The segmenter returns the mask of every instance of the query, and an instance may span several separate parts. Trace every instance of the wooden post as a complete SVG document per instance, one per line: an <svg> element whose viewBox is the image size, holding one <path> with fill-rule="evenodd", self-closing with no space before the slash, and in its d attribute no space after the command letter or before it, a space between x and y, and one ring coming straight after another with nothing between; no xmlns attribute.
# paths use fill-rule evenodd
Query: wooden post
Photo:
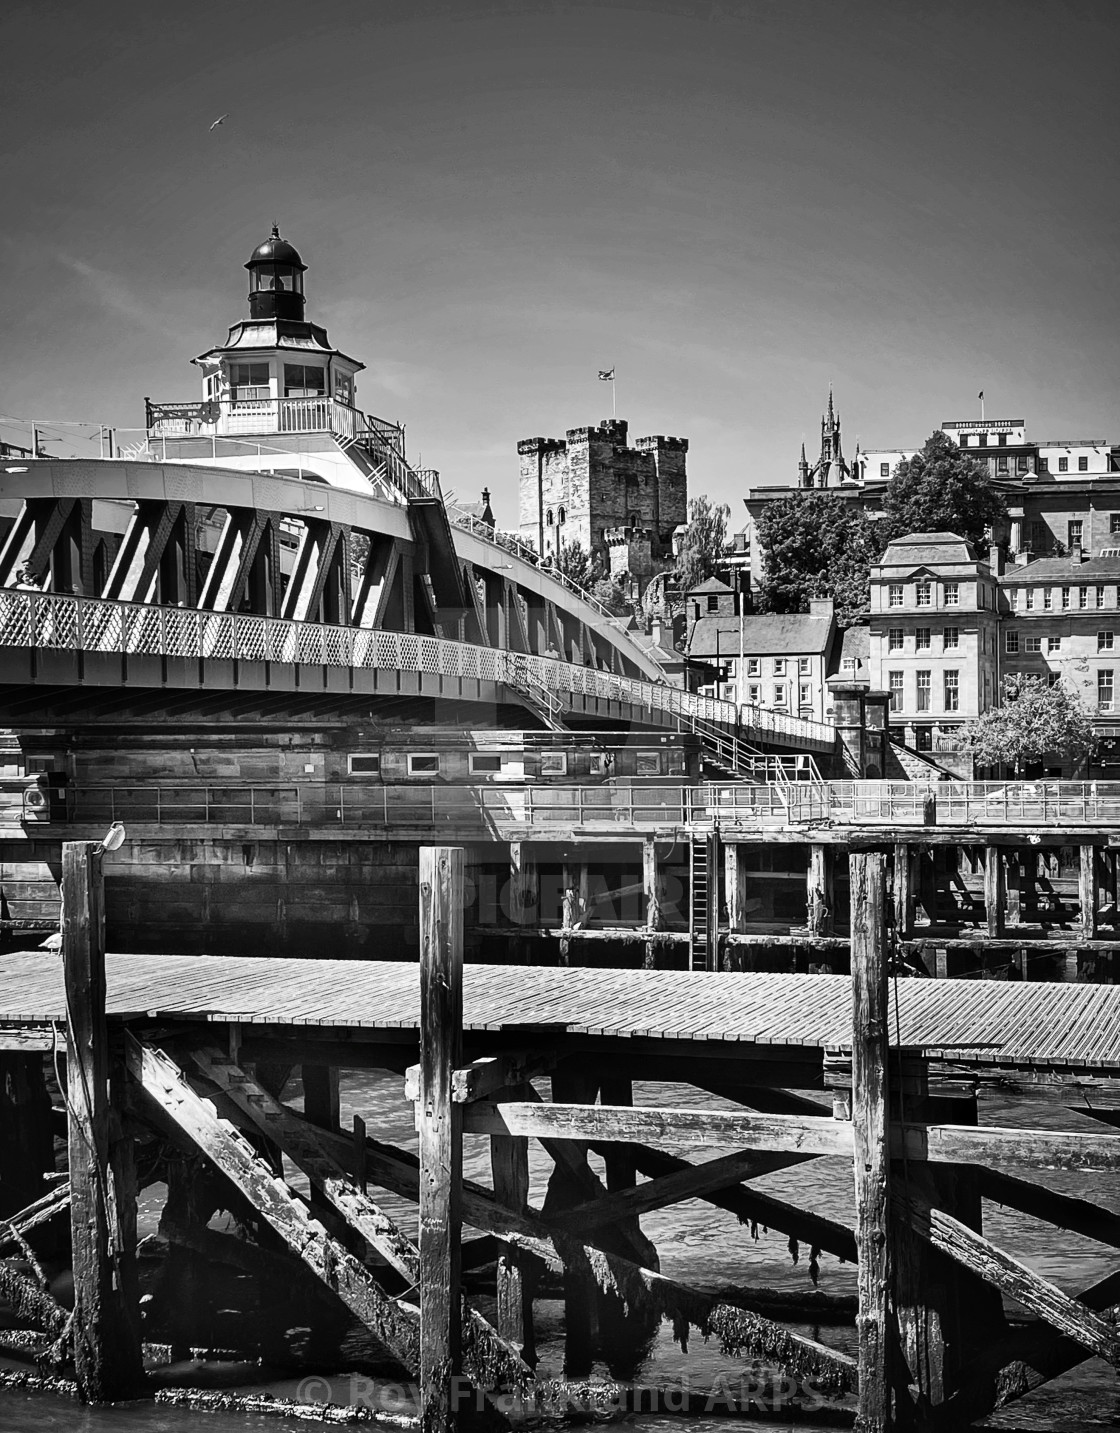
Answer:
<svg viewBox="0 0 1120 1433"><path fill-rule="evenodd" d="M815 935L831 935L834 929L833 908L833 865L831 848L821 843L812 843L809 848L807 886L808 928Z"/></svg>
<svg viewBox="0 0 1120 1433"><path fill-rule="evenodd" d="M914 906L911 858L909 844L903 842L895 844L893 854L892 889L895 933L898 939L908 939L913 935Z"/></svg>
<svg viewBox="0 0 1120 1433"><path fill-rule="evenodd" d="M1006 926L1015 928L1021 924L1021 878L1020 853L1018 848L1010 848L1005 855L1006 915Z"/></svg>
<svg viewBox="0 0 1120 1433"><path fill-rule="evenodd" d="M509 915L515 927L520 928L536 923L538 912L536 873L530 847L524 842L510 842L510 855ZM529 944L523 934L513 942L512 956L514 963L526 963Z"/></svg>
<svg viewBox="0 0 1120 1433"><path fill-rule="evenodd" d="M646 928L655 931L663 929L663 920L657 846L653 839L646 839L643 844L643 886L646 903Z"/></svg>
<svg viewBox="0 0 1120 1433"><path fill-rule="evenodd" d="M730 932L737 933L746 933L748 890L747 847L742 844L727 844L725 848L725 882Z"/></svg>
<svg viewBox="0 0 1120 1433"><path fill-rule="evenodd" d="M339 1068L322 1065L302 1065L301 1072L304 1094L304 1114L309 1121L320 1128L334 1133L339 1130ZM312 1184L310 1202L313 1209L325 1209L330 1207L330 1201Z"/></svg>
<svg viewBox="0 0 1120 1433"><path fill-rule="evenodd" d="M460 1282L461 1226L462 1105L452 1101L451 1074L461 1063L462 1017L463 849L448 847L421 847L419 855L420 951L420 1099L417 1105L420 1169L419 1295L421 1326L420 1345L421 1433L448 1433L456 1424L454 1395L461 1364L461 1305Z"/></svg>
<svg viewBox="0 0 1120 1433"><path fill-rule="evenodd" d="M67 1092L75 1312L74 1355L79 1394L86 1402L108 1402L135 1396L143 1386L139 1313L135 1260L135 1182L124 1150L120 1114L110 1098L110 1065L105 1005L106 995L103 882L100 845L92 842L65 842L62 855L62 953L67 1015Z"/></svg>
<svg viewBox="0 0 1120 1433"><path fill-rule="evenodd" d="M583 1261L577 1265L565 1263L563 1279L565 1344L564 1365L566 1375L570 1377L586 1376L592 1366L598 1331L598 1309L597 1288ZM551 1075L552 1100L557 1103L595 1103L599 1078L585 1069L566 1069L562 1066ZM581 1202L586 1196L586 1189L573 1179L572 1171L563 1163L556 1162L550 1177L542 1210L547 1217ZM574 1149L585 1158L586 1145L574 1145Z"/></svg>
<svg viewBox="0 0 1120 1433"><path fill-rule="evenodd" d="M54 1156L51 1123L51 1101L44 1077L44 1061L42 1053L0 1052L0 1127L4 1132L4 1156L0 1171L0 1220L13 1215L40 1199L47 1191L44 1181L45 1173L54 1171ZM37 1238L54 1239L55 1226L49 1224Z"/></svg>
<svg viewBox="0 0 1120 1433"><path fill-rule="evenodd" d="M891 1270L888 1228L889 1159L888 1155L887 1098L888 1001L884 907L884 858L881 854L853 852L850 856L852 915L851 957L853 1030L852 1037L852 1096L859 1309L857 1320L859 1385L857 1428L864 1433L887 1433L890 1416L890 1387L888 1375L889 1332L888 1328Z"/></svg>
<svg viewBox="0 0 1120 1433"><path fill-rule="evenodd" d="M1085 939L1093 939L1097 932L1097 917L1095 857L1094 847L1090 844L1082 844L1080 848L1079 889L1081 930Z"/></svg>
<svg viewBox="0 0 1120 1433"><path fill-rule="evenodd" d="M1002 854L999 848L993 845L987 845L984 850L984 898L987 932L990 937L1001 938L1004 932L1004 912L1003 907L1004 885L1003 879L1004 869Z"/></svg>
<svg viewBox="0 0 1120 1433"><path fill-rule="evenodd" d="M499 1335L518 1350L530 1367L536 1362L532 1294L514 1242L502 1241L496 1265L496 1324ZM491 1135L491 1162L495 1197L500 1205L521 1214L527 1206L529 1193L528 1138L523 1136Z"/></svg>
<svg viewBox="0 0 1120 1433"><path fill-rule="evenodd" d="M977 1350L1003 1330L1004 1321L999 1293L928 1245L904 1219L892 1219L893 1290L900 1348L909 1368L908 1382L917 1389L915 1427L945 1429L943 1404L957 1389L961 1374ZM895 1178L905 1172L904 1196L909 1207L927 1217L931 1209L942 1210L978 1233L982 1233L982 1204L976 1168L919 1161L894 1167ZM891 1090L893 1116L904 1121L976 1126L977 1118L976 1096L934 1097L929 1094L928 1066L909 1060L907 1074Z"/></svg>

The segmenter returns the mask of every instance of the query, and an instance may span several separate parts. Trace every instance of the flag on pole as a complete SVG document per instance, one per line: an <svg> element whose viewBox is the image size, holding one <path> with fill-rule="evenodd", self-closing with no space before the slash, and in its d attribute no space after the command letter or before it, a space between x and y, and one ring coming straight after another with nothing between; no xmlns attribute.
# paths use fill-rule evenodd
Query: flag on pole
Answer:
<svg viewBox="0 0 1120 1433"><path fill-rule="evenodd" d="M609 370L598 370L598 377L600 381L614 381L615 371L613 367Z"/></svg>
<svg viewBox="0 0 1120 1433"><path fill-rule="evenodd" d="M984 400L984 392L982 389L978 394L978 400Z"/></svg>

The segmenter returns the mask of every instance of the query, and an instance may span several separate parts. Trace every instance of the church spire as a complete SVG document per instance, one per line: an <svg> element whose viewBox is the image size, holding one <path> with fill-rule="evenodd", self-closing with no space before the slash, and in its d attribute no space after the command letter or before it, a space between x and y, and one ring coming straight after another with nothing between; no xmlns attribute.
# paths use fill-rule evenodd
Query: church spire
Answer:
<svg viewBox="0 0 1120 1433"><path fill-rule="evenodd" d="M806 487L810 486L809 469L804 441L802 441L801 447L800 460L798 464L799 486Z"/></svg>

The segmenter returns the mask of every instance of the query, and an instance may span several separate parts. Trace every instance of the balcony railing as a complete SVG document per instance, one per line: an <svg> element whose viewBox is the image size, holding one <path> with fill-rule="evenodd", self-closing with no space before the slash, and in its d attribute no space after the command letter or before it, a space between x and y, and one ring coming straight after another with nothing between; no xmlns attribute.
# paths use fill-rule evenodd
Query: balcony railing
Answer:
<svg viewBox="0 0 1120 1433"><path fill-rule="evenodd" d="M340 438L352 438L371 425L366 415L333 397L313 396L292 398L258 398L188 403L169 403L146 401L147 433L150 438L230 436L267 433L329 433ZM393 432L400 438L400 429L393 428Z"/></svg>

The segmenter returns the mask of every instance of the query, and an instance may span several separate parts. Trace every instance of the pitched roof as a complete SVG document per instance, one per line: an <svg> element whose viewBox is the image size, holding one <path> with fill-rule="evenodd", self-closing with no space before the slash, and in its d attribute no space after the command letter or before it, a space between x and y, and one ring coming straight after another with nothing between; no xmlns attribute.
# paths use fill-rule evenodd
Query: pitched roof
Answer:
<svg viewBox="0 0 1120 1433"><path fill-rule="evenodd" d="M710 593L733 594L734 589L713 576L707 579L702 583L688 590L688 595L695 593Z"/></svg>
<svg viewBox="0 0 1120 1433"><path fill-rule="evenodd" d="M870 630L867 625L859 624L845 629L842 634L839 650L832 658L829 675L836 675L853 677L857 680L868 680L870 671ZM854 661L854 667L844 668L845 661Z"/></svg>
<svg viewBox="0 0 1120 1433"><path fill-rule="evenodd" d="M743 650L746 655L771 655L824 653L835 625L832 618L790 614L744 617L743 624ZM739 648L739 618L732 616L700 617L693 626L687 649L690 657L737 656Z"/></svg>
<svg viewBox="0 0 1120 1433"><path fill-rule="evenodd" d="M1035 582L1051 585L1073 585L1096 578L1106 578L1112 581L1120 580L1120 557L1098 557L1076 564L1070 557L1041 559L1007 569L998 581L1005 586L1020 586Z"/></svg>

